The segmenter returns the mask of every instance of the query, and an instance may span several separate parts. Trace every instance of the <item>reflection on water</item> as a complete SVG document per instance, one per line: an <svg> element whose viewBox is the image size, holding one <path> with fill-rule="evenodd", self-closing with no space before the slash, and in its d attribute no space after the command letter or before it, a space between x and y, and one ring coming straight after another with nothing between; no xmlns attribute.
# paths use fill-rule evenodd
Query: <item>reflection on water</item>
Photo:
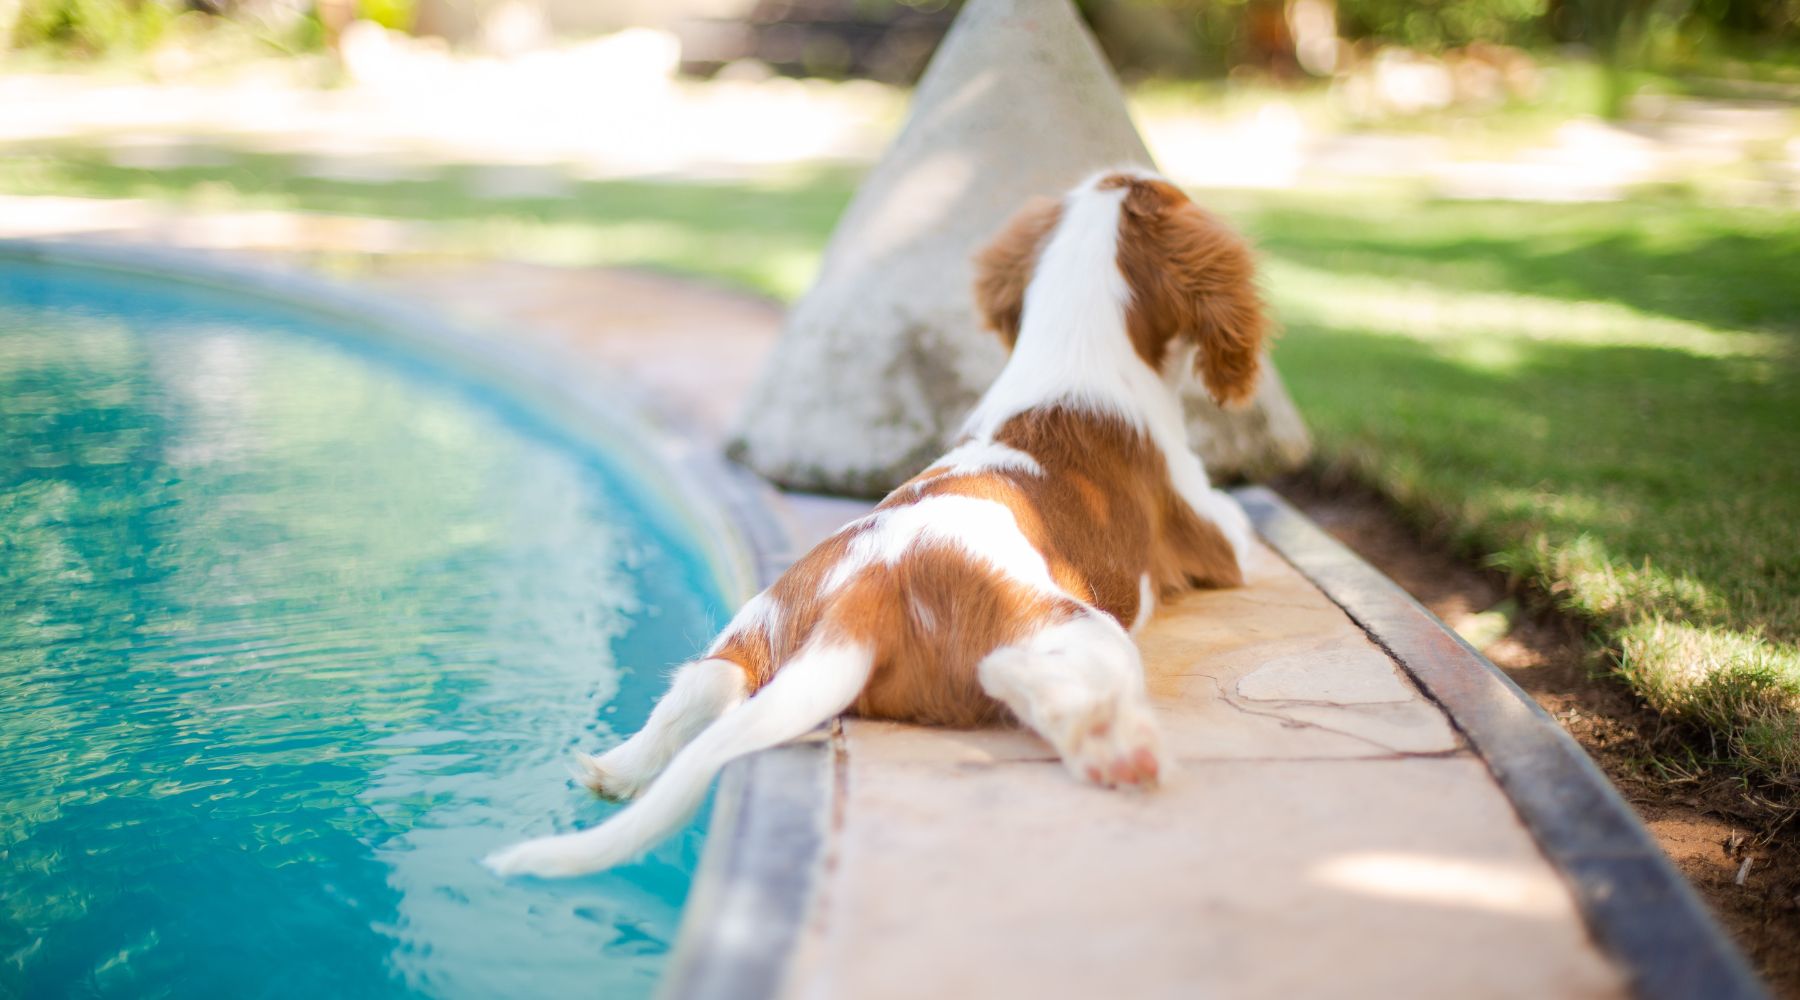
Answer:
<svg viewBox="0 0 1800 1000"><path fill-rule="evenodd" d="M501 883L474 863L485 851L516 838L595 821L609 809L574 793L563 763L574 746L603 744L643 720L666 666L692 653L717 615L718 599L695 546L614 469L473 392L335 340L304 318L223 296L70 270L0 263L0 918L0 995L645 996L658 976L698 849L698 823L637 866L571 883Z"/></svg>

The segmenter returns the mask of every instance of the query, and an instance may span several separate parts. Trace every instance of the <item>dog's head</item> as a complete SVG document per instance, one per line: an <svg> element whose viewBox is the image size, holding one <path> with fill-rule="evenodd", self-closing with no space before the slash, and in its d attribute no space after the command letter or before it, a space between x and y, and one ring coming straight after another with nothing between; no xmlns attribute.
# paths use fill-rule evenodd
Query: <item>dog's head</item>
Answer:
<svg viewBox="0 0 1800 1000"><path fill-rule="evenodd" d="M1267 325L1254 279L1254 262L1249 248L1237 234L1161 177L1130 171L1111 171L1093 177L1059 201L1040 198L1026 204L976 258L975 299L983 320L1012 349L1020 336L1028 294L1042 256L1066 218L1096 206L1080 204L1085 199L1117 206L1116 267L1130 296L1125 306L1125 329L1137 354L1159 372L1175 357L1186 357L1182 343L1196 347L1195 365L1212 397L1223 405L1242 402L1255 392Z"/></svg>

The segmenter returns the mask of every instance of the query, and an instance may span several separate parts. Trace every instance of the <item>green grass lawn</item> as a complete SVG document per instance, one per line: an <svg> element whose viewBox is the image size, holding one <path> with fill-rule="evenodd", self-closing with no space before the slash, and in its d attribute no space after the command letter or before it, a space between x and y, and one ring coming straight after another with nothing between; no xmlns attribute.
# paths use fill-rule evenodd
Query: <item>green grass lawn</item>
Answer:
<svg viewBox="0 0 1800 1000"><path fill-rule="evenodd" d="M1257 236L1266 256L1268 287L1288 330L1275 357L1318 440L1322 461L1379 487L1425 525L1551 595L1565 608L1595 623L1623 677L1658 710L1694 722L1716 738L1710 752L1764 777L1800 783L1800 354L1800 215L1653 202L1581 206L1323 200L1234 196L1209 198Z"/></svg>
<svg viewBox="0 0 1800 1000"><path fill-rule="evenodd" d="M835 219L853 192L856 176L848 171L807 172L737 183L569 182L562 197L482 197L483 167L458 164L424 172L420 179L374 183L307 176L305 162L289 156L229 153L217 164L144 169L117 166L88 146L70 145L22 155L0 152L0 193L70 195L174 201L192 209L226 211L268 209L326 213L428 223L435 229L430 245L446 254L494 255L549 264L642 266L702 275L788 300L805 289Z"/></svg>
<svg viewBox="0 0 1800 1000"><path fill-rule="evenodd" d="M1581 206L1436 202L1394 194L1357 198L1231 192L1200 195L1251 233L1263 249L1267 290L1287 330L1274 356L1317 437L1323 464L1376 485L1425 526L1543 591L1593 624L1619 674L1653 706L1711 736L1700 751L1760 778L1800 785L1800 369L1800 215L1660 200ZM211 208L281 208L433 222L445 252L494 253L564 264L636 264L704 275L786 299L800 293L856 178L844 172L806 173L755 184L571 183L564 198L481 198L471 193L473 169L449 169L419 181L372 184L305 178L285 158L236 156L221 165L153 171L117 167L87 152L0 159L0 192L173 199Z"/></svg>

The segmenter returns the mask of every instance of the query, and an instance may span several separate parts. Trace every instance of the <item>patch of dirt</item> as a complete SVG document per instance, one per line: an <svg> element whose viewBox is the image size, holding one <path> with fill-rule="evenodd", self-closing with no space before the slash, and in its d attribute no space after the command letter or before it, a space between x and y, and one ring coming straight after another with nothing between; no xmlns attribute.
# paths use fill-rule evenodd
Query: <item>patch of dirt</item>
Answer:
<svg viewBox="0 0 1800 1000"><path fill-rule="evenodd" d="M1363 488L1297 474L1271 485L1333 536L1374 565L1476 645L1565 727L1631 802L1661 846L1699 892L1778 997L1800 1000L1800 824L1793 813L1761 800L1730 773L1677 762L1691 760L1682 733L1642 705L1623 684L1605 674L1603 661L1586 628L1496 572L1483 570L1412 528L1383 497Z"/></svg>

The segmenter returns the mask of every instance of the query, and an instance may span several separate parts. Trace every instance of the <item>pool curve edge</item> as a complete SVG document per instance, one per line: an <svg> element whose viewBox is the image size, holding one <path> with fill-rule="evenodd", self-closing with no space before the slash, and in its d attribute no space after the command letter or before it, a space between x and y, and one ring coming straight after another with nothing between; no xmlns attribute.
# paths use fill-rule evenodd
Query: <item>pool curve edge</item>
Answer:
<svg viewBox="0 0 1800 1000"><path fill-rule="evenodd" d="M0 238L0 260L88 270L182 284L270 303L331 321L335 329L431 362L471 384L486 387L585 444L595 443L591 432L608 426L625 432L626 441L607 440L606 452L675 512L677 521L695 537L722 596L735 606L771 582L790 562L787 532L768 501L773 488L702 441L697 430L655 417L641 389L595 371L592 361L555 348L551 337L503 337L476 324L451 320L430 308L268 260L226 261L209 252L75 240ZM834 727L811 738L735 761L722 774L702 855L682 914L671 959L655 995L668 1000L769 996L777 993L800 934L824 848L831 792Z"/></svg>

